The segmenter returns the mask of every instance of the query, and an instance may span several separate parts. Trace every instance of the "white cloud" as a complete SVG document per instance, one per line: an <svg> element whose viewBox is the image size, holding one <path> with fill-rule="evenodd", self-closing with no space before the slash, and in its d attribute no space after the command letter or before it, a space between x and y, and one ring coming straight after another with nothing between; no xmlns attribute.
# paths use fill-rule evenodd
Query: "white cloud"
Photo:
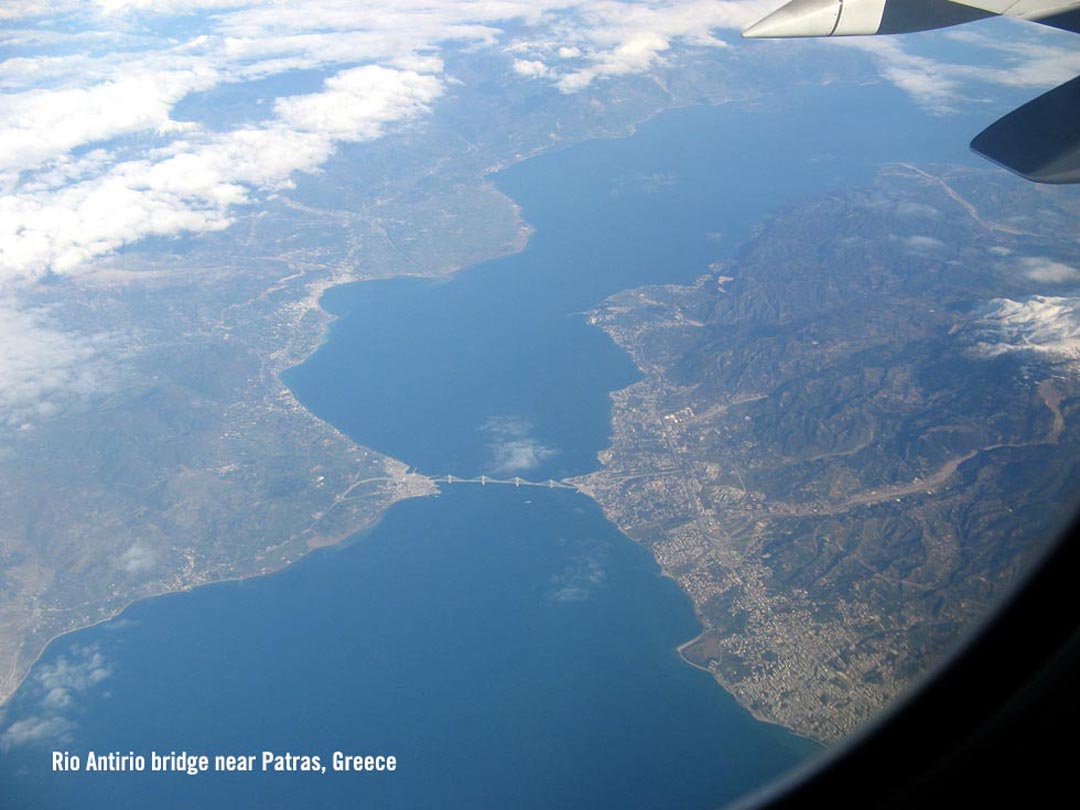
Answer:
<svg viewBox="0 0 1080 810"><path fill-rule="evenodd" d="M29 745L62 744L70 742L75 725L70 719L59 716L46 716L32 715L11 723L0 735L0 749L7 751L13 747Z"/></svg>
<svg viewBox="0 0 1080 810"><path fill-rule="evenodd" d="M897 203L895 209L897 216L909 218L934 218L940 216L938 209L925 203L904 200Z"/></svg>
<svg viewBox="0 0 1080 810"><path fill-rule="evenodd" d="M669 38L650 32L633 34L609 50L601 51L593 56L591 66L571 73L561 78L558 83L559 88L565 92L574 92L586 86L599 76L618 76L644 72L660 59L661 54L670 48Z"/></svg>
<svg viewBox="0 0 1080 810"><path fill-rule="evenodd" d="M635 3L601 0L597 2L579 4L575 14L553 25L554 41L540 41L538 45L564 59L579 59L581 63L566 71L552 71L552 76L561 92L578 92L598 79L646 72L663 61L664 55L677 43L703 47L722 47L726 44L712 34L716 29L739 30L770 11L768 0L751 0L747 2L717 2L713 0L693 0L679 3L672 0ZM533 58L540 58L543 52L539 49Z"/></svg>
<svg viewBox="0 0 1080 810"><path fill-rule="evenodd" d="M528 60L516 59L513 64L513 68L514 72L521 76L532 78L542 78L548 76L550 71L546 64L540 61L534 60Z"/></svg>
<svg viewBox="0 0 1080 810"><path fill-rule="evenodd" d="M275 105L276 116L263 124L221 133L201 131L187 132L142 158L109 164L105 158L96 163L62 161L24 185L20 192L0 196L0 267L10 274L71 273L93 258L149 235L167 236L185 232L218 231L230 225L230 208L252 201L251 189L272 190L288 185L293 172L315 170L334 150L336 142L379 138L391 124L412 120L428 110L428 104L442 92L439 79L409 71L367 66L341 72L326 81L324 92L282 99Z"/></svg>
<svg viewBox="0 0 1080 810"><path fill-rule="evenodd" d="M558 603L571 603L585 601L597 590L604 587L607 575L601 551L593 550L571 560L565 568L550 580L549 600Z"/></svg>
<svg viewBox="0 0 1080 810"><path fill-rule="evenodd" d="M558 453L534 438L525 437L518 439L507 439L490 445L492 452L492 472L496 474L519 473L533 470Z"/></svg>
<svg viewBox="0 0 1080 810"><path fill-rule="evenodd" d="M945 243L937 238L924 235L910 235L912 236L899 237L900 242L908 251L919 254L924 254L937 251L945 247Z"/></svg>
<svg viewBox="0 0 1080 810"><path fill-rule="evenodd" d="M154 549L137 541L120 556L120 567L129 574L141 573L152 568L157 563L157 554Z"/></svg>
<svg viewBox="0 0 1080 810"><path fill-rule="evenodd" d="M1019 260L1020 267L1025 277L1034 281L1049 283L1057 283L1074 282L1080 280L1080 270L1070 265L1043 257L1024 257Z"/></svg>
<svg viewBox="0 0 1080 810"><path fill-rule="evenodd" d="M746 23L759 3L660 0L632 3L609 0L491 0L487 2L403 0L390 6L380 0L294 0L287 2L196 0L103 0L95 6L73 4L53 8L59 19L81 21L77 36L66 23L49 33L49 16L8 32L17 54L2 64L0 107L0 278L34 277L44 272L71 273L95 258L145 237L219 230L229 226L235 206L257 202L262 193L288 186L292 173L314 171L341 142L373 139L429 113L444 88L442 50L448 42L483 48L497 45L508 20L529 32L519 45L545 51L520 58L508 68L517 75L545 79L568 93L599 78L649 70L676 41L715 46L709 28ZM232 131L212 132L172 118L176 104L192 93L303 69L336 69L319 92L275 99L270 116ZM186 39L148 37L145 28L179 13L198 31ZM547 60L557 52L576 59L567 73L551 69ZM25 3L12 12L34 18L43 8Z"/></svg>
<svg viewBox="0 0 1080 810"><path fill-rule="evenodd" d="M111 340L106 335L86 336L65 332L53 325L48 313L41 310L21 310L9 301L0 301L0 408L0 426L19 427L55 413L70 401L96 393L108 387L113 372L112 365L104 356L103 350Z"/></svg>
<svg viewBox="0 0 1080 810"><path fill-rule="evenodd" d="M52 745L70 743L77 724L68 716L79 695L87 692L110 676L111 668L98 645L74 645L68 654L59 656L54 662L37 664L31 678L22 688L27 696L24 715L9 723L0 735L0 749L7 750L15 746L30 745Z"/></svg>
<svg viewBox="0 0 1080 810"><path fill-rule="evenodd" d="M58 5L62 8L63 4L50 2L46 0L5 0L4 4L0 6L0 20L17 20L52 13L58 10ZM68 3L69 9L72 4Z"/></svg>
<svg viewBox="0 0 1080 810"><path fill-rule="evenodd" d="M1001 60L988 59L981 65L970 65L966 69L971 78L990 83L1021 87L1050 87L1072 79L1080 72L1080 54L1071 41L1063 41L1076 35L1063 34L1029 24L1009 20L996 23L999 30L1008 24L1012 36L990 36L985 27L962 27L942 32L945 38L980 48L1005 57L1005 65L993 64Z"/></svg>
<svg viewBox="0 0 1080 810"><path fill-rule="evenodd" d="M533 435L533 425L528 419L512 416L502 416L489 419L480 429L487 437L490 454L490 472L499 475L522 473L536 468L558 454L558 450L546 446Z"/></svg>
<svg viewBox="0 0 1080 810"><path fill-rule="evenodd" d="M422 75L410 70L396 70L370 65L340 72L326 81L324 92L280 99L275 106L278 117L286 125L299 130L321 133L337 140L356 141L374 139L383 135L387 125L416 118L430 110L429 104L443 92L441 82L434 76Z"/></svg>
<svg viewBox="0 0 1080 810"><path fill-rule="evenodd" d="M158 129L168 124L170 108L188 93L208 85L210 80L193 75L175 72L132 76L81 87L52 90L31 90L21 93L0 95L0 172L35 168L47 160L67 153L76 147L132 133Z"/></svg>
<svg viewBox="0 0 1080 810"><path fill-rule="evenodd" d="M884 78L906 93L927 109L941 114L954 112L960 96L961 78L955 74L955 66L936 59L918 55L908 51L901 40L887 37L856 37L835 39L837 45L865 51L873 55L877 60Z"/></svg>
<svg viewBox="0 0 1080 810"><path fill-rule="evenodd" d="M978 90L987 86L1049 89L1080 74L1080 53L1070 39L1076 36L1031 23L1002 18L969 25L906 37L858 37L830 40L833 45L865 51L875 57L884 78L903 90L926 109L941 114L951 113L974 100L979 103ZM959 42L971 47L965 57L968 61L953 61L938 54L950 52L949 42Z"/></svg>
<svg viewBox="0 0 1080 810"><path fill-rule="evenodd" d="M70 692L84 692L109 676L111 672L104 655L97 645L77 645L72 648L70 656L61 655L52 663L41 663L36 669L35 679L44 689L47 695L58 688Z"/></svg>
<svg viewBox="0 0 1080 810"><path fill-rule="evenodd" d="M377 138L429 114L451 78L443 75L446 47L498 48L513 56L505 66L510 75L547 82L569 94L608 78L647 72L664 63L674 46L720 47L714 31L739 29L771 10L772 0L483 0L402 0L390 5L381 0L99 0L97 4L20 2L4 4L8 27L1 37L12 55L0 68L0 260L0 278L32 277L46 271L74 273L86 262L146 236L220 230L230 224L235 206L258 202L262 194L288 185L293 172L313 172L341 142ZM1008 44L974 32L966 41L994 57L999 65L950 63L911 52L910 40L870 38L844 43L873 53L884 76L931 107L943 112L955 108L972 82L1034 86L1080 70L1080 54L1046 35L1028 34ZM319 92L266 100L273 114L232 131L212 132L172 118L177 104L190 94L303 69L333 73ZM155 25L165 26L183 14L186 36L153 36ZM516 40L504 42L512 22Z"/></svg>
<svg viewBox="0 0 1080 810"><path fill-rule="evenodd" d="M189 13L199 11L226 9L231 9L250 4L252 0L193 0L93 0L106 14L123 14L133 11L153 12L163 14Z"/></svg>

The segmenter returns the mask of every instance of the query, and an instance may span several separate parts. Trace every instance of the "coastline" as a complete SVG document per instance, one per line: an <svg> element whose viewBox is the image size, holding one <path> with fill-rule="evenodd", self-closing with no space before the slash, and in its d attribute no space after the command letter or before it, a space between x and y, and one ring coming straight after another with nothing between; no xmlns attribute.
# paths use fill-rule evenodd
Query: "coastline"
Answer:
<svg viewBox="0 0 1080 810"><path fill-rule="evenodd" d="M657 109L618 132L568 140L536 148L506 161L489 166L475 176L477 183L498 195L510 208L517 224L515 241L510 250L496 250L485 256L432 274L420 272L369 275L332 267L328 276L306 281L300 276L303 294L282 307L282 322L292 324L295 329L285 344L269 355L274 382L280 387L276 394L289 397L285 407L298 411L353 447L382 456L386 465L400 470L410 468L407 463L359 445L334 425L318 417L301 404L290 388L281 381L281 374L288 369L301 364L324 344L338 316L323 307L322 298L331 289L360 282L397 278L448 278L481 263L522 252L527 248L536 229L525 220L519 203L496 187L492 176L533 158L583 143L632 138L641 126L668 112L702 106L717 106L734 102L733 98L703 103L679 103ZM166 588L137 596L103 617L59 632L47 640L8 693L0 697L1 712L54 642L73 633L101 625L120 616L131 607L146 600L190 591L203 586L229 583L271 575L287 568L316 549L334 547L378 525L388 509L400 500L436 494L438 487L425 492L391 495L391 500L380 508L377 515L331 537L324 542L308 543L306 549L292 557L254 572L235 576L211 577L172 588ZM297 541L299 537L290 537L254 556L236 563L251 563ZM600 506L609 522L633 543L644 545L627 534L592 493L582 492ZM675 650L684 662L697 669L710 670L690 660L682 653L700 637L700 633L695 638L676 646ZM314 314L318 320L317 328L303 328L303 319ZM688 599L689 595L675 576L661 567L662 575L672 579ZM748 709L756 720L787 728ZM603 470L603 463L597 469L578 477L584 479ZM734 694L717 680L715 684L737 700ZM620 350L633 361L633 355L616 342ZM694 613L701 622L695 605Z"/></svg>
<svg viewBox="0 0 1080 810"><path fill-rule="evenodd" d="M310 554L317 551L341 546L350 540L375 528L380 524L387 511L398 503L416 497L426 497L437 493L437 488L431 492L420 494L409 494L393 500L387 504L373 517L355 525L351 529L333 537L325 542L315 544L307 543L305 549L291 559L283 561L278 565L246 574L211 578L136 596L112 612L93 621L63 630L49 637L35 656L25 667L23 672L10 690L0 697L0 718L2 718L10 700L20 689L32 672L34 668L54 643L67 636L105 624L120 617L130 608L145 601L191 592L200 588L249 580L273 575L285 570ZM238 564L255 562L264 554L283 548L293 542L293 537L275 546L266 549L257 556L238 561ZM388 459L389 463L407 467L394 459Z"/></svg>

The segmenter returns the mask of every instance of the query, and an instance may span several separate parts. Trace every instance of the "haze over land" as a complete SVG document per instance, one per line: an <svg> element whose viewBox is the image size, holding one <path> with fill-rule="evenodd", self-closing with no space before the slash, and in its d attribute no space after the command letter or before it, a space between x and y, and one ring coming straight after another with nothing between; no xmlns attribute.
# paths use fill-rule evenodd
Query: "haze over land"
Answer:
<svg viewBox="0 0 1080 810"><path fill-rule="evenodd" d="M844 43L739 43L732 32L764 11L764 3L473 3L416 4L181 2L6 5L0 131L0 329L7 349L0 354L0 560L0 698L9 697L52 636L114 615L135 598L273 570L371 524L395 501L434 491L397 461L357 445L301 408L277 376L313 352L328 326L318 296L332 284L400 275L436 276L525 246L529 226L485 178L492 170L565 143L623 134L663 109L701 103L769 104L787 83L890 82L942 116L976 107L1007 108L1078 67L1062 35L1006 24L902 40ZM892 170L874 191L839 191L772 223L726 273L730 287L669 291L597 317L643 366L648 398L616 400L614 452L588 484L619 525L650 548L691 594L710 632L689 653L757 712L826 739L846 730L902 687L1017 570L1027 539L1004 527L1010 546L969 553L953 523L979 515L969 534L1064 498L1069 469L1076 321L1077 251L1055 233L1075 234L1076 196L1023 189L998 175L969 189L945 167ZM787 300L810 306L861 283L888 310L901 293L921 318L899 330L874 324L884 358L864 360L875 340L840 330L813 339L860 368L837 403L830 383L813 379L823 350L771 334L767 372L757 367L760 330L787 324ZM926 356L884 357L929 340L946 341L963 373L996 356L1011 386L991 411L967 407L947 375L915 384L938 367ZM694 462L678 486L713 487L707 497L611 486L612 474L672 467L626 438L635 425L642 431L686 431L665 452ZM483 437L504 470L545 453L504 422ZM666 545L676 528L687 549L740 547L693 582ZM1002 494L1005 458L1055 471L1046 490ZM844 610L864 585L885 610L905 599L893 626ZM929 271L972 275L948 302L927 289L907 290ZM850 247L838 217L865 217L881 234L874 250ZM670 299L693 298L692 332L719 328L722 340L686 343ZM833 228L825 256L806 257L818 234L798 236L817 215ZM935 422L913 426L894 414L943 404ZM817 661L823 648L840 657L873 636L842 668ZM860 540L865 508L888 529ZM650 511L673 510L669 523L633 512L645 493ZM895 584L923 566L915 600ZM868 570L817 576L811 567L835 563ZM878 544L869 559L857 544L902 535L906 545ZM910 484L917 476L944 488L931 500ZM641 354L655 344L671 354L670 368ZM844 550L841 562L828 556L824 532ZM922 510L898 519L896 496ZM938 579L960 570L961 583L945 590ZM733 368L715 366L731 352L745 352ZM919 226L891 232L892 216ZM946 618L924 639L919 635L938 614ZM906 443L933 435L916 453ZM804 394L782 396L797 381Z"/></svg>

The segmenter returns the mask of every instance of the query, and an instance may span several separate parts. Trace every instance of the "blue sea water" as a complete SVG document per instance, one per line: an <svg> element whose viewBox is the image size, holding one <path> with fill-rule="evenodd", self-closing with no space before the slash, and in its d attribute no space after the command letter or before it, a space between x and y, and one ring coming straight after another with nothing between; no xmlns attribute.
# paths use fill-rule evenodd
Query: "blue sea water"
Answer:
<svg viewBox="0 0 1080 810"><path fill-rule="evenodd" d="M680 661L674 648L698 632L690 602L641 549L619 533L589 499L569 491L463 486L393 507L379 526L339 548L323 550L272 576L137 603L114 621L54 641L7 709L1 728L9 744L0 755L0 795L5 806L63 808L182 807L561 808L717 806L777 775L815 751L817 746L749 717L707 674ZM589 471L609 436L609 392L636 378L628 358L579 314L611 293L639 284L689 281L736 248L767 212L809 195L869 181L878 164L900 160L966 162L965 121L929 119L889 88L806 88L766 109L700 108L667 112L625 139L587 143L527 161L500 174L497 185L521 204L536 233L524 253L468 269L447 282L403 280L352 285L329 291L323 303L339 316L324 347L285 379L306 406L359 441L433 474L503 473L541 480ZM72 752L317 753L327 765L332 751L396 755L400 764L393 774L51 774L49 752L58 747Z"/></svg>
<svg viewBox="0 0 1080 810"><path fill-rule="evenodd" d="M523 253L475 266L447 283L405 279L344 285L326 293L322 305L340 317L323 348L285 377L307 407L364 444L415 465L424 473L466 475L495 471L513 447L536 450L532 477L564 477L593 469L610 433L609 392L632 383L637 373L630 359L599 330L588 325L582 313L617 291L650 283L688 283L706 271L711 262L730 257L769 211L830 190L869 182L880 165L898 161L971 163L965 136L980 126L959 116L936 120L918 112L904 95L887 87L810 87L762 108L700 107L668 112L640 127L632 138L589 142L523 162L499 174L496 185L520 205L536 232Z"/></svg>

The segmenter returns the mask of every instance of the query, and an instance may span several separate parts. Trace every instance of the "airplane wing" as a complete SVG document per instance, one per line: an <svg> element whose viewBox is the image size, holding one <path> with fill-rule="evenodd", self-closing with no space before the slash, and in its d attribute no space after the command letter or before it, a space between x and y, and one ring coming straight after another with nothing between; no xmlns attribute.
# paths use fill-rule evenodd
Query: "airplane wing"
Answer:
<svg viewBox="0 0 1080 810"><path fill-rule="evenodd" d="M971 148L978 154L1033 182L1057 184L1080 184L1080 77L1077 77L1011 112L989 126L971 142Z"/></svg>
<svg viewBox="0 0 1080 810"><path fill-rule="evenodd" d="M791 0L787 4L745 30L743 37L754 38L841 36L907 33L952 26L992 16L1004 15L1041 23L1080 33L1080 0L929 0Z"/></svg>
<svg viewBox="0 0 1080 810"><path fill-rule="evenodd" d="M993 16L1010 16L1080 33L1080 0L886 0L792 0L743 32L744 38L816 37L900 34L946 27ZM971 147L976 153L1029 180L1041 183L1080 184L1080 76L1001 118L973 139Z"/></svg>
<svg viewBox="0 0 1080 810"><path fill-rule="evenodd" d="M1076 33L1080 33L1080 0L955 0L957 2L995 14L1014 17L1048 25Z"/></svg>

